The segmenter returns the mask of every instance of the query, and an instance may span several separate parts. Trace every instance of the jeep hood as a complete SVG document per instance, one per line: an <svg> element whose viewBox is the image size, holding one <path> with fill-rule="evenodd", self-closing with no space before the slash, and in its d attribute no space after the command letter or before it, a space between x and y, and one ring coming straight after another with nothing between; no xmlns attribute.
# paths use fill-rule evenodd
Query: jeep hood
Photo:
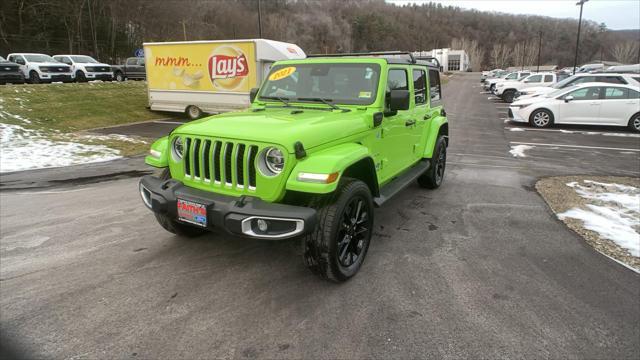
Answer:
<svg viewBox="0 0 640 360"><path fill-rule="evenodd" d="M299 140L307 150L332 141L369 130L372 123L372 116L371 112L355 109L349 112L322 110L292 107L292 108L273 109L224 113L188 123L177 128L174 133L190 135L278 144L286 148L288 152L293 152L293 144Z"/></svg>

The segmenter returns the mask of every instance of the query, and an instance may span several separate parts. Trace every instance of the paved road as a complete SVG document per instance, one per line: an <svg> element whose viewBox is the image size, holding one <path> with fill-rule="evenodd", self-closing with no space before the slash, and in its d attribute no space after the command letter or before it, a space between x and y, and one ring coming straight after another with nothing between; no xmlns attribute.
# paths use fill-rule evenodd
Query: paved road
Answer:
<svg viewBox="0 0 640 360"><path fill-rule="evenodd" d="M606 155L605 150L583 149L568 161L542 145L530 150L528 158L514 158L508 152L514 141L543 142L560 139L577 144L605 141L605 136L569 134L574 137L510 131L496 107L476 86L477 75L455 76L445 92L452 125L449 165L444 187L431 193L413 185L376 212L377 229L365 264L357 277L341 286L317 280L302 264L299 245L292 241L271 243L241 239L219 234L188 240L165 233L139 201L135 178L36 192L1 192L0 332L38 355L56 358L215 358L219 357L306 358L601 358L640 358L640 276L596 253L555 218L532 188L538 176L577 173L628 174L638 154ZM593 157L597 150L608 158ZM629 139L618 138L627 148Z"/></svg>

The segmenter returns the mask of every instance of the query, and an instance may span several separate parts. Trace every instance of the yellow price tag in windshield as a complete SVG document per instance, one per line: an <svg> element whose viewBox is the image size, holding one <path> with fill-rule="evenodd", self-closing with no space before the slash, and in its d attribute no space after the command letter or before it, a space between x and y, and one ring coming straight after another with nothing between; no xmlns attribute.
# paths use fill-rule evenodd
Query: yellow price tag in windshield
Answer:
<svg viewBox="0 0 640 360"><path fill-rule="evenodd" d="M292 74L296 71L296 67L287 67L276 71L269 76L269 80L271 81L275 81L283 79L290 76Z"/></svg>

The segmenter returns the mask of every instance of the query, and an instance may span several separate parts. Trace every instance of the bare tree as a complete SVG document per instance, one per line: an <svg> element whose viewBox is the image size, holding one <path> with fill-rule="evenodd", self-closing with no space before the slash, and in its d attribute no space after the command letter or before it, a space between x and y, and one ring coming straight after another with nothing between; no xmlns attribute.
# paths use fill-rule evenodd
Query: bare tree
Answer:
<svg viewBox="0 0 640 360"><path fill-rule="evenodd" d="M632 63L636 63L640 61L640 42L628 40L626 41L620 42L614 45L611 51L613 58L617 61L621 63L627 64Z"/></svg>
<svg viewBox="0 0 640 360"><path fill-rule="evenodd" d="M513 52L512 48L507 45L503 44L494 44L493 48L490 54L492 63L496 68L505 68L509 66L511 62L513 56Z"/></svg>

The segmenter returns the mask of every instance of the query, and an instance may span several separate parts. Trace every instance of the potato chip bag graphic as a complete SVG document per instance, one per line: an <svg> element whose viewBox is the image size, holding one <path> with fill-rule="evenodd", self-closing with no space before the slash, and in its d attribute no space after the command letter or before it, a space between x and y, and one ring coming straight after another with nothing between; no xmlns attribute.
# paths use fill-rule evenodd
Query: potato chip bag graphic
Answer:
<svg viewBox="0 0 640 360"><path fill-rule="evenodd" d="M221 90L231 91L239 87L245 81L249 71L248 62L244 53L235 47L229 46L220 46L214 50L209 59L208 67L210 78L214 87Z"/></svg>

